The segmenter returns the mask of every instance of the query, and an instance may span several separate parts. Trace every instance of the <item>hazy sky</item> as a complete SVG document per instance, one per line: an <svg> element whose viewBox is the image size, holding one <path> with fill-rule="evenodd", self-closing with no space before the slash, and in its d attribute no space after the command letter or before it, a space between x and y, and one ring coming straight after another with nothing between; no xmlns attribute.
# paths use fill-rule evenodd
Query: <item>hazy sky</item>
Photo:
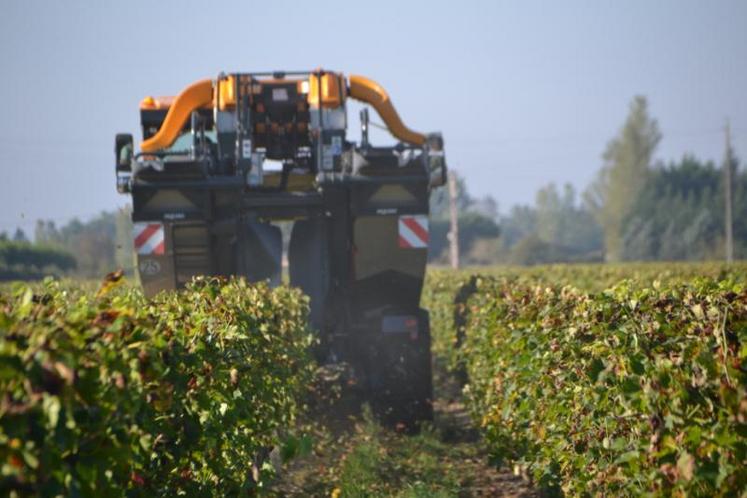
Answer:
<svg viewBox="0 0 747 498"><path fill-rule="evenodd" d="M731 118L736 152L747 160L747 1L519 1L329 2L251 1L235 2L55 1L3 0L0 18L0 94L4 100L0 129L0 231L21 226L30 232L37 217L63 222L76 215L85 218L128 201L115 192L113 140L116 131L139 133L138 104L143 96L175 94L192 81L227 71L325 68L369 76L386 87L405 122L415 130L444 132L448 163L465 176L472 194L494 196L504 213L512 204L532 202L537 189L548 182L570 182L582 190L599 168L605 143L619 130L633 95L645 94L665 136L656 155L669 161L689 152L705 159L722 159L724 118ZM357 108L350 111L350 137L357 138ZM374 138L391 141L380 133Z"/></svg>

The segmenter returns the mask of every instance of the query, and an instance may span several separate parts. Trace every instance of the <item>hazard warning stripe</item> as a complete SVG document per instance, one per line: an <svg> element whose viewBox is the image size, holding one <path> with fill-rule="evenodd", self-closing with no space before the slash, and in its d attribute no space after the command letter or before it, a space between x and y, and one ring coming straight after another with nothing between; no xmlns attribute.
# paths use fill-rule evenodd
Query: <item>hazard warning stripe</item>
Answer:
<svg viewBox="0 0 747 498"><path fill-rule="evenodd" d="M134 246L137 254L144 255L163 255L165 251L164 229L162 224L158 223L139 222L133 225L133 234Z"/></svg>
<svg viewBox="0 0 747 498"><path fill-rule="evenodd" d="M426 215L413 215L411 216L400 216L398 224L399 232L399 247L404 248L427 248L429 239L428 223L428 219Z"/></svg>
<svg viewBox="0 0 747 498"><path fill-rule="evenodd" d="M141 247L153 236L155 232L159 230L161 226L160 224L136 224L134 232L134 243L135 247Z"/></svg>
<svg viewBox="0 0 747 498"><path fill-rule="evenodd" d="M428 222L427 218L423 216L422 219L410 218L406 217L402 220L407 227L422 241L427 244L429 240L428 226Z"/></svg>

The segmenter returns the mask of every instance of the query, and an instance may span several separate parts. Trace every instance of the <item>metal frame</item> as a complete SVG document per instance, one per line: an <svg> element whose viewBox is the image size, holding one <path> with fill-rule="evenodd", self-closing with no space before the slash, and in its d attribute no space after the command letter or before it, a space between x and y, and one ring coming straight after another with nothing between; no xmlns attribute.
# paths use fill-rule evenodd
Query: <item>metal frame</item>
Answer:
<svg viewBox="0 0 747 498"><path fill-rule="evenodd" d="M310 173L315 175L315 188L304 191L288 191L285 161L279 187L253 187L248 185L246 177L252 166L252 159L243 157L243 140L254 140L252 126L253 84L261 78L322 77L326 71L309 71L233 73L236 99L233 172L211 173L211 158L205 144L205 123L194 115L191 124L193 139L192 154L188 157L167 152L139 153L134 156L138 162L159 161L164 172L132 175L130 185L133 201L133 221L162 221L167 231L167 255L173 266L173 285L178 287L180 270L173 244L179 228L192 225L206 226L208 273L218 273L218 252L234 244L245 244L248 221L309 219L325 220L320 224L327 233L322 234L329 270L328 292L325 302L324 323L320 324L327 349L341 355L362 370L373 368L369 375L374 384L384 365L365 366L374 357L393 359L400 355L409 355L417 365L418 375L430 375L428 314L417 306L424 274L400 275L375 274L372 278L356 279L355 222L360 217L388 216L393 219L401 215L428 214L428 200L430 188L429 145L417 146L398 144L392 147L374 147L368 142L367 123L363 125L361 145L345 141L346 154L357 154L372 165L372 174L358 174L348 171L325 171L323 165L325 133L321 83L317 85L318 109L318 128L312 129L309 117L313 160L309 162ZM388 310L380 311L372 318L360 313L356 299L362 299L377 282L401 282L406 292L417 292L414 306L392 301ZM388 312L418 317L421 329L418 340L409 342L396 334L382 334L379 314ZM393 200L383 208L370 200L381 186L400 185L409 195L406 201ZM148 209L152 205L158 205L159 197L183 199L191 208L181 213L164 209ZM392 156L414 151L408 167L391 167ZM429 377L417 401L420 410L429 411L424 399L430 392ZM218 164L224 159L220 133L217 138ZM426 253L421 248L418 256L424 273ZM190 176L179 176L179 169L192 166ZM223 80L230 75L221 72L217 79ZM170 205L164 200L162 206Z"/></svg>

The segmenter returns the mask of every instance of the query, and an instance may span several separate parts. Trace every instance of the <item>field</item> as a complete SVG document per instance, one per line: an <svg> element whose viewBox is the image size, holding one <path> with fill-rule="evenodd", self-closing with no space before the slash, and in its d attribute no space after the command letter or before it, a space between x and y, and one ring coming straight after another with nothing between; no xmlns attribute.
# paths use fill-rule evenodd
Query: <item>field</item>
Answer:
<svg viewBox="0 0 747 498"><path fill-rule="evenodd" d="M136 290L107 281L98 290L57 283L0 289L0 388L0 454L3 490L15 489L18 497L43 493L88 496L167 496L180 489L191 496L262 494L283 496L697 496L747 496L747 265L697 264L567 265L528 268L498 267L459 271L430 270L422 304L431 311L436 419L412 436L379 426L365 408L361 412L344 406L344 387L321 383L306 352L312 339L304 322L305 298L288 289L205 280L180 293L164 294L149 302Z"/></svg>
<svg viewBox="0 0 747 498"><path fill-rule="evenodd" d="M147 301L138 289L120 285L121 275L112 275L95 293L74 285L49 282L0 294L0 386L0 454L3 496L191 496L240 495L263 484L269 471L259 457L271 447L284 445L286 429L294 425L299 395L309 376L311 363L307 353L312 339L305 323L307 299L289 288L270 289L265 285L249 286L241 281L198 280L183 292L160 295Z"/></svg>

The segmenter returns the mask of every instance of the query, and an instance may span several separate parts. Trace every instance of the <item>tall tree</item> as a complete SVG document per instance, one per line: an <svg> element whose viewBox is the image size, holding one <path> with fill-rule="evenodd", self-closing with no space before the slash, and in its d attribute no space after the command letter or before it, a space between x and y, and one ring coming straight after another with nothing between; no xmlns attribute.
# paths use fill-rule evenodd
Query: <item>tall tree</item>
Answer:
<svg viewBox="0 0 747 498"><path fill-rule="evenodd" d="M710 259L723 256L723 185L720 179L720 172L712 162L703 162L692 156L686 155L680 161L657 165L649 171L647 183L635 200L635 205L624 224L622 260L695 260ZM737 188L743 180L735 177ZM734 229L741 229L742 223L736 223ZM743 213L741 205L736 213Z"/></svg>
<svg viewBox="0 0 747 498"><path fill-rule="evenodd" d="M500 224L501 237L504 243L507 247L511 247L527 236L536 235L537 229L537 213L534 207L526 205L516 205L511 208L508 214L501 217Z"/></svg>
<svg viewBox="0 0 747 498"><path fill-rule="evenodd" d="M37 220L34 235L34 242L37 244L46 244L50 245L55 244L59 244L59 234L53 221L49 220L46 221L42 220Z"/></svg>
<svg viewBox="0 0 747 498"><path fill-rule="evenodd" d="M13 236L13 241L16 242L28 242L28 238L25 233L21 228L17 228Z"/></svg>
<svg viewBox="0 0 747 498"><path fill-rule="evenodd" d="M661 138L657 122L649 116L647 100L642 96L636 96L633 100L625 123L617 136L609 142L603 156L604 164L596 179L588 189L585 196L587 202L604 230L605 256L606 261L620 261L623 256L624 223L633 209L636 199L646 183L650 169L653 154Z"/></svg>

